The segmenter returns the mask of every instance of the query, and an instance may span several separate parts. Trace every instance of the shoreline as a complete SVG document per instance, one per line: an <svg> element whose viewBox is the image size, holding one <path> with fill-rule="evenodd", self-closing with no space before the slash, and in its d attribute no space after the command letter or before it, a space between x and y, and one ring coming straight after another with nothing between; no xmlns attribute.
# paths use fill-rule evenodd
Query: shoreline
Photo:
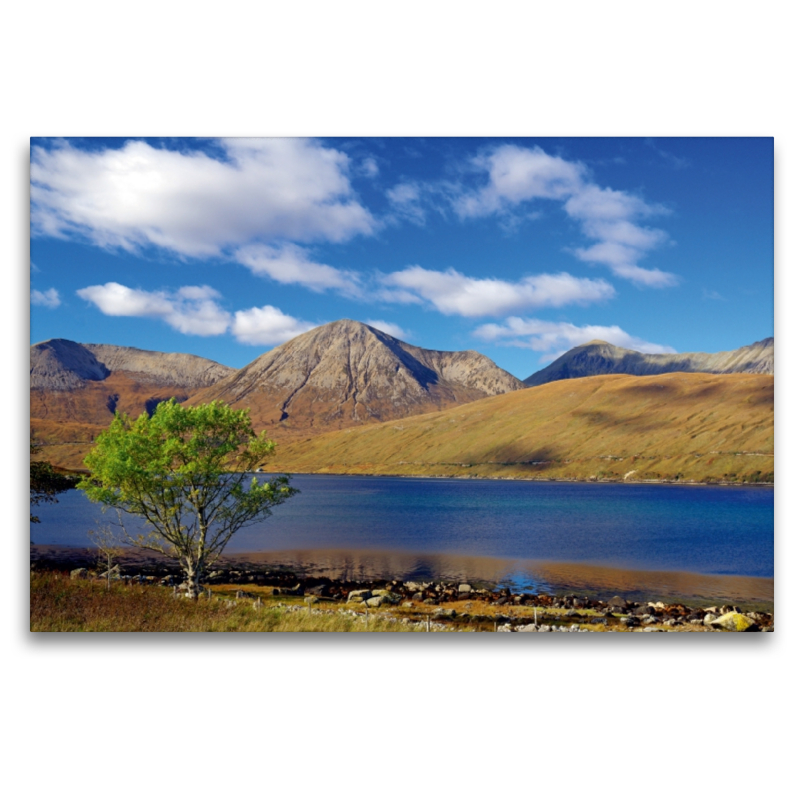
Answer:
<svg viewBox="0 0 800 800"><path fill-rule="evenodd" d="M315 476L358 477L371 477L375 478L390 477L418 479L492 480L497 481L511 481L553 483L609 484L630 485L667 485L701 487L759 487L774 488L774 482L737 482L715 481L706 482L669 480L665 479L639 480L625 480L601 479L589 480L577 478L555 478L477 475L422 475L403 473L341 472L297 472L264 471L247 474L270 476L275 475L283 475L308 477Z"/></svg>
<svg viewBox="0 0 800 800"><path fill-rule="evenodd" d="M454 567L446 554L429 557L424 569L420 569L415 554L371 551L306 550L287 551L227 552L210 570L220 574L215 578L232 585L263 584L266 578L285 584L309 586L321 582L349 588L374 588L397 582L428 582L451 585L469 583L496 595L546 595L555 599L580 596L588 602L600 601L613 595L624 595L633 602L660 602L690 606L736 606L746 610L774 613L774 577L714 575L696 573L617 569L579 563L541 562L543 578L531 581L496 579L521 562L482 557L463 560ZM30 546L31 568L71 572L76 569L95 570L97 563L97 551L91 548L41 544ZM153 552L131 547L118 560L124 573L149 576L160 580L170 575L176 580L180 573L174 560ZM369 569L370 562L386 561L381 569Z"/></svg>
<svg viewBox="0 0 800 800"><path fill-rule="evenodd" d="M601 600L572 594L561 596L495 590L476 584L441 581L337 581L318 577L308 578L285 572L239 570L221 566L209 574L195 603L185 597L186 587L173 565L138 569L118 569L112 576L112 587L106 587L106 575L80 566L67 571L40 563L31 567L31 630L140 631L140 624L153 624L153 616L141 623L135 609L151 602L171 608L161 625L147 630L272 630L277 618L283 619L281 630L365 630L540 633L633 632L774 632L773 613L749 610L730 603L703 607L657 601L634 601L617 595ZM202 613L205 609L215 614L218 620L189 627L174 620L176 615ZM113 597L128 596L113 616L98 608L113 602ZM59 599L71 595L66 615Z"/></svg>

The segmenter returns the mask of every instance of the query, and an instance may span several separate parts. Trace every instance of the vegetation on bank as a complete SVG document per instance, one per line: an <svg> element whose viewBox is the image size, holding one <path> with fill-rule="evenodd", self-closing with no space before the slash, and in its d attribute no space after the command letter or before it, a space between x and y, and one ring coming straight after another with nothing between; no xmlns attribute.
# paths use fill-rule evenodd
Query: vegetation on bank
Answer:
<svg viewBox="0 0 800 800"><path fill-rule="evenodd" d="M37 506L43 503L58 503L57 495L75 487L77 483L77 479L56 469L47 461L35 457L41 453L41 447L31 439L30 446L30 506ZM39 523L40 519L31 512L30 517L30 523Z"/></svg>
<svg viewBox="0 0 800 800"><path fill-rule="evenodd" d="M671 374L642 377L614 375L567 380L493 397L444 411L323 435L283 445L272 468L292 473L312 473L511 478L550 480L713 483L772 483L774 479L774 378L768 375Z"/></svg>
<svg viewBox="0 0 800 800"><path fill-rule="evenodd" d="M639 604L616 598L605 602L567 595L562 597L518 595L513 597L502 590L498 593L469 592L467 596L440 596L435 600L414 598L367 608L363 601L363 588L353 593L357 598L348 603L349 596L329 597L281 590L258 583L215 583L196 600L187 599L181 590L161 585L154 577L112 581L109 587L101 576L78 577L64 571L38 568L31 570L31 631L36 632L217 632L438 632L442 631L489 632L535 624L549 631L617 632L643 630L675 632L710 631L705 614L746 613L748 628L754 621L764 630L773 628L772 606L744 611L734 606L718 608L718 600L698 606L698 597L688 605L680 602Z"/></svg>
<svg viewBox="0 0 800 800"><path fill-rule="evenodd" d="M298 609L287 606L286 602L264 596L259 605L253 600L235 602L237 587L215 587L211 599L203 596L197 602L175 594L171 588L153 585L130 585L116 580L108 590L104 581L81 579L71 580L68 573L33 571L30 580L30 628L32 632L407 632L418 629L375 613L355 615L309 607Z"/></svg>
<svg viewBox="0 0 800 800"><path fill-rule="evenodd" d="M199 595L199 585L238 529L271 516L271 510L299 492L289 485L289 476L279 476L270 481L248 480L247 474L273 454L276 445L262 433L256 436L247 410L235 410L220 401L189 407L182 406L173 399L159 403L151 415L144 411L136 420L118 412L107 429L101 433L84 462L91 472L77 484L92 502L142 518L146 524L146 533L130 535L120 520L121 541L178 560L192 597Z"/></svg>

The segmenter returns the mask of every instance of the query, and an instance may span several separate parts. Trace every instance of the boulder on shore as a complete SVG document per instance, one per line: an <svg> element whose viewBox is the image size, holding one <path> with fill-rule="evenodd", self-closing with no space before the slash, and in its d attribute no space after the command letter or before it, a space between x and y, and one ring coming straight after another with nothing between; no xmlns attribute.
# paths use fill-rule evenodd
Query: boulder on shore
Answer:
<svg viewBox="0 0 800 800"><path fill-rule="evenodd" d="M711 623L712 627L725 629L725 630L737 632L743 632L760 631L759 626L752 620L740 613L732 611L719 617Z"/></svg>

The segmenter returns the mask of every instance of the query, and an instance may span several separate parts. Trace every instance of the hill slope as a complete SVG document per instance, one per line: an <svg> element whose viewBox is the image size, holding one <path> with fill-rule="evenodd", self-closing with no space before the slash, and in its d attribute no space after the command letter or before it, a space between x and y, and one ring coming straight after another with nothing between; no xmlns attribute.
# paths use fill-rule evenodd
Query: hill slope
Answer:
<svg viewBox="0 0 800 800"><path fill-rule="evenodd" d="M618 347L603 341L598 340L573 348L547 367L533 374L523 381L526 386L536 386L559 380L605 374L651 375L675 372L726 374L735 373L774 374L774 338L768 338L759 342L731 351L715 353L647 354Z"/></svg>
<svg viewBox="0 0 800 800"><path fill-rule="evenodd" d="M134 416L153 408L160 401L174 396L183 401L192 393L232 373L233 369L203 358L187 354L163 353L109 345L82 344L62 339L52 339L30 347L30 400L31 428L36 439L44 443L43 457L62 466L78 469L95 435L110 423L116 409Z"/></svg>
<svg viewBox="0 0 800 800"><path fill-rule="evenodd" d="M280 446L276 460L268 465L270 471L472 476L594 480L772 481L774 440L773 377L757 375L719 375L679 373L655 377L599 376L560 382L482 400L455 409L363 428L332 433Z"/></svg>
<svg viewBox="0 0 800 800"><path fill-rule="evenodd" d="M191 397L190 404L220 399L238 408L249 407L256 429L265 428L280 442L318 432L389 420L446 408L522 388L521 382L476 351L447 352L424 349L410 345L367 325L349 320L340 320L309 331L269 351L235 373Z"/></svg>

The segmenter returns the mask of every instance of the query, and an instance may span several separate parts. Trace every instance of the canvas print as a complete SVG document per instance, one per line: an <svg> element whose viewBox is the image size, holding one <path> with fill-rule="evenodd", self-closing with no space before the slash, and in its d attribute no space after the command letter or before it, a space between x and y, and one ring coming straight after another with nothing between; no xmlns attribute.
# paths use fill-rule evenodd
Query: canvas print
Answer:
<svg viewBox="0 0 800 800"><path fill-rule="evenodd" d="M166 631L490 633L733 633L774 631L774 498L773 139L765 138L50 138L31 139L30 350L31 631Z"/></svg>

